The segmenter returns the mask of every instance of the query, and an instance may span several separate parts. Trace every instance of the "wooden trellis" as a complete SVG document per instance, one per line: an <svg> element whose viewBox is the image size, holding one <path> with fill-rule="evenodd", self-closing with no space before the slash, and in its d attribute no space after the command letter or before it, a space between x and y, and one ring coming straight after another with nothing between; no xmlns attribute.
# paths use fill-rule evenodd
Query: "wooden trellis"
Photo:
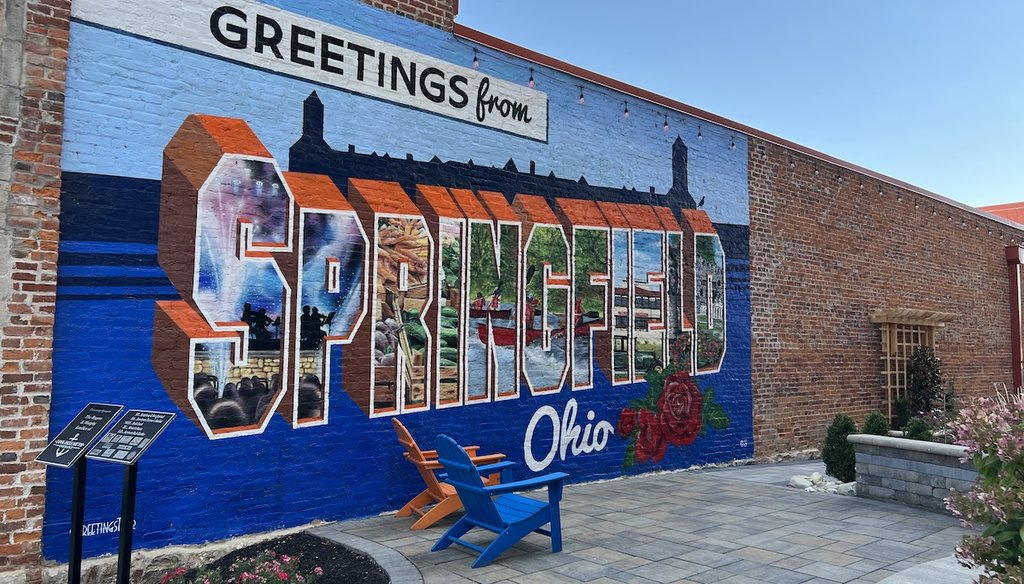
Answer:
<svg viewBox="0 0 1024 584"><path fill-rule="evenodd" d="M926 346L936 350L935 335L936 329L957 318L954 314L912 309L885 309L873 311L870 316L872 322L881 324L882 356L882 375L886 393L887 417L892 420L895 400L906 396L907 386L906 365L916 346Z"/></svg>

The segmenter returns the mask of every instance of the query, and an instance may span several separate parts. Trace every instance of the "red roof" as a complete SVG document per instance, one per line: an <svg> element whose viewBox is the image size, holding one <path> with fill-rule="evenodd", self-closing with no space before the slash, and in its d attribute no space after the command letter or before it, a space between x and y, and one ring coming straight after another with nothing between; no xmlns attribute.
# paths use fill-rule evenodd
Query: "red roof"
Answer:
<svg viewBox="0 0 1024 584"><path fill-rule="evenodd" d="M1024 223L1024 202L1002 204L977 207L981 210L1019 223Z"/></svg>

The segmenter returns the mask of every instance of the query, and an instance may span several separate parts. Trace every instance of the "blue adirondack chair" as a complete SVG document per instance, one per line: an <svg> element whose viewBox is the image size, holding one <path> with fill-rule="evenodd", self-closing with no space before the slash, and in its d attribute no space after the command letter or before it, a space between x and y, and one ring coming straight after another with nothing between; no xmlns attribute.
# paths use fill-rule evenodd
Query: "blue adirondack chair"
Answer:
<svg viewBox="0 0 1024 584"><path fill-rule="evenodd" d="M564 480L569 475L561 472L552 473L526 480L490 486L484 485L477 469L466 452L452 438L441 434L437 439L438 460L447 472L447 482L455 487L465 509L465 515L452 526L433 547L432 551L443 550L456 543L480 553L472 568L485 567L516 542L532 532L550 537L553 554L562 550L559 504ZM475 527L479 527L497 534L496 538L485 548L459 538ZM514 494L515 491L536 489L547 486L548 502L544 502ZM542 529L549 524L550 529Z"/></svg>

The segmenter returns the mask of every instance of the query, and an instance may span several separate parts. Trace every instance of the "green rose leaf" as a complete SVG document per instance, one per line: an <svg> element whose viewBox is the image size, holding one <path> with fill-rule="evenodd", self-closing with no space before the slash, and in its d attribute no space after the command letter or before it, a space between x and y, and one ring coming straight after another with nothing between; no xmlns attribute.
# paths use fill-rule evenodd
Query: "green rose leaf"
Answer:
<svg viewBox="0 0 1024 584"><path fill-rule="evenodd" d="M628 444L622 469L625 470L635 465L635 456L636 432L634 432Z"/></svg>
<svg viewBox="0 0 1024 584"><path fill-rule="evenodd" d="M729 427L730 420L725 410L718 403L705 404L703 417L706 424L710 425L717 430L723 430Z"/></svg>

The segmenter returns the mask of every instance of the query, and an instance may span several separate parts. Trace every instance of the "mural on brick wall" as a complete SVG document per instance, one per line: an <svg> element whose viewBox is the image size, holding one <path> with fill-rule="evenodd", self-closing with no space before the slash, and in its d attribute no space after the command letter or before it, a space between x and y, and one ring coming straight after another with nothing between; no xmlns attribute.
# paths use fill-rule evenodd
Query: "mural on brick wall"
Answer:
<svg viewBox="0 0 1024 584"><path fill-rule="evenodd" d="M621 96L593 94L584 109L577 103L578 79L538 69L537 89L513 82L516 63L481 71L454 64L471 48L434 29L351 2L336 3L310 17L252 2L218 5L123 1L119 7L85 0L76 5L69 86L54 367L53 428L90 400L182 413L140 464L137 543L146 547L202 541L307 522L370 515L401 506L418 488L416 471L403 459L389 422L396 415L425 446L440 432L507 454L527 471L565 470L575 482L745 458L753 452L747 234L746 152L743 138L682 115L663 132L664 112L623 117ZM64 560L69 478L50 471L43 554ZM120 473L93 464L86 523L112 525L119 511ZM151 9L183 23L175 39L146 28L142 15ZM90 555L116 550L116 534L93 530L84 542ZM289 51L290 35L265 35L299 25L320 40ZM149 60L174 64L152 74L108 76ZM342 66L360 79L339 79Z"/></svg>

